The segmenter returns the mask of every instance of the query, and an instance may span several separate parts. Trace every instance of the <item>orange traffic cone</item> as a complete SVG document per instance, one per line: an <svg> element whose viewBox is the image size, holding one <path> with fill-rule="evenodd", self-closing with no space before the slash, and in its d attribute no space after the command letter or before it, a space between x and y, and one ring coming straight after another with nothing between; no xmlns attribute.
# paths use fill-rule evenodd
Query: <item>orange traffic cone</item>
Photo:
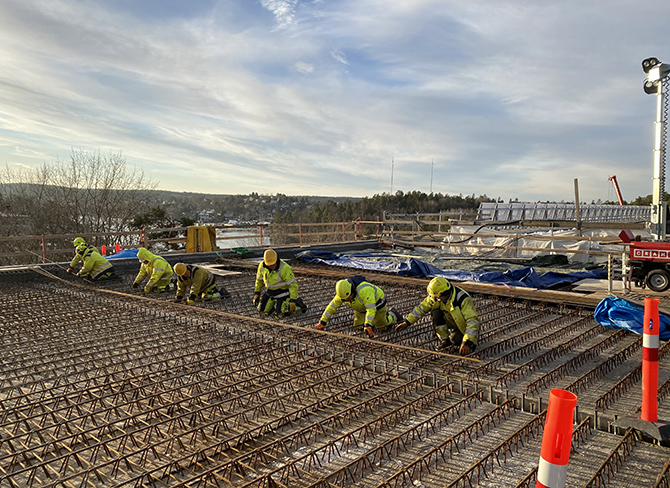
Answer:
<svg viewBox="0 0 670 488"><path fill-rule="evenodd" d="M573 416L577 401L577 396L565 390L553 389L550 393L541 449L541 456L538 468L536 488L563 488L565 484L572 439Z"/></svg>

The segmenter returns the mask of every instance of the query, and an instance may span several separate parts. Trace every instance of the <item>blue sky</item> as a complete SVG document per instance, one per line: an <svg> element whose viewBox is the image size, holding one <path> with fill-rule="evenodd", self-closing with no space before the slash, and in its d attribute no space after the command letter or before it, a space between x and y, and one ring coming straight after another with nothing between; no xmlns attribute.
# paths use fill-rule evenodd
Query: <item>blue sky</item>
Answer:
<svg viewBox="0 0 670 488"><path fill-rule="evenodd" d="M608 177L616 174L626 200L652 193L655 97L643 93L642 59L653 56L670 63L666 34L670 17L670 1L481 0L1 0L0 13L0 164L18 168L70 157L71 149L122 153L129 165L138 167L162 189L211 193L283 193L291 195L366 196L392 191L431 191L439 193L481 195L526 201L574 200L574 178L578 178L582 201L616 199Z"/></svg>

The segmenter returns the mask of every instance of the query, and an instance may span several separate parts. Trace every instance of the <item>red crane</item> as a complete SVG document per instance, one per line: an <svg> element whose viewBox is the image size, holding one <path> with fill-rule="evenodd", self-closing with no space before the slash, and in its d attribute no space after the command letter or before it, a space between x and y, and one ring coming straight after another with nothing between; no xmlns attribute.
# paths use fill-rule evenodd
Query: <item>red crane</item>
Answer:
<svg viewBox="0 0 670 488"><path fill-rule="evenodd" d="M609 176L608 181L612 181L614 186L618 201L620 205L625 205L617 180L616 175L614 175L610 177Z"/></svg>

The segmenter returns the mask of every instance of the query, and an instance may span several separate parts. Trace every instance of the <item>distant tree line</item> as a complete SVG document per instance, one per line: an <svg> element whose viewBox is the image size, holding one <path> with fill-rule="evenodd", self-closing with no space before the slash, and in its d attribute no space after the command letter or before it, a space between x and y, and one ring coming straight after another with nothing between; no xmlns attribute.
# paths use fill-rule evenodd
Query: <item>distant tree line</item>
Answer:
<svg viewBox="0 0 670 488"><path fill-rule="evenodd" d="M313 205L309 208L296 209L277 212L274 217L274 223L318 223L351 221L360 218L364 220L373 220L377 218L383 218L384 213L431 213L463 211L469 213L475 213L480 203L496 201L484 195L477 197L473 195L444 195L440 193L427 194L419 191L411 191L406 193L398 190L394 195L385 193L363 198L359 200L351 200L338 203L333 201Z"/></svg>

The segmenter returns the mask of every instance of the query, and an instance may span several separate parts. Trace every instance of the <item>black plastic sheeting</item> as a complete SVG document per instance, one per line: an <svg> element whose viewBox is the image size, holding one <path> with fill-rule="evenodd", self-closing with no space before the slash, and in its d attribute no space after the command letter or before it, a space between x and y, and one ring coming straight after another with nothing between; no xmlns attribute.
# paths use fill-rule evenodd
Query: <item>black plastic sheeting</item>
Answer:
<svg viewBox="0 0 670 488"><path fill-rule="evenodd" d="M410 258L405 262L397 262L391 254L369 253L336 254L328 251L305 251L297 254L296 258L308 263L316 263L357 269L391 273L401 276L414 277L442 277L455 281L467 281L542 289L555 288L571 284L582 279L602 279L607 277L607 271L600 269L568 273L548 272L539 275L532 266L508 270L503 272L481 271L465 271L449 269L442 269L430 264L414 258Z"/></svg>

